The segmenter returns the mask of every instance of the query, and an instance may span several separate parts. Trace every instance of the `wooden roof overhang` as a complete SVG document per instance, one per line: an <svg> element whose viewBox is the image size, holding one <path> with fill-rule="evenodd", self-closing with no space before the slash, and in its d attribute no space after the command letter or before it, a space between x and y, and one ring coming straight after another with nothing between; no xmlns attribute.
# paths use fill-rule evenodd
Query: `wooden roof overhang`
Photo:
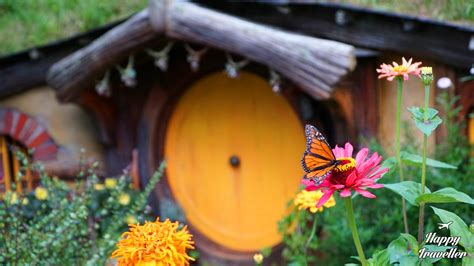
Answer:
<svg viewBox="0 0 474 266"><path fill-rule="evenodd" d="M70 101L76 98L81 90L92 87L97 79L101 76L110 68L132 54L139 51L156 42L158 38L167 38L200 44L236 54L270 67L296 84L307 93L316 99L326 99L330 97L333 86L343 77L354 68L356 63L353 46L334 41L326 40L287 32L250 22L222 13L204 8L191 2L181 1L169 1L151 0L148 8L108 32L89 45L77 51L56 63L51 68L47 77L48 83L57 93L58 98L62 101Z"/></svg>
<svg viewBox="0 0 474 266"><path fill-rule="evenodd" d="M206 7L240 17L244 19L282 28L288 31L298 32L307 35L336 40L362 48L385 51L392 51L413 56L433 59L454 67L466 74L472 66L474 55L474 26L464 26L411 16L383 12L347 5L328 3L285 3L291 1L261 1L252 3L226 0L220 1L208 1L198 0L199 4ZM7 97L46 83L46 73L51 65L75 51L88 45L94 40L123 21L119 21L66 39L5 56L0 58L0 98Z"/></svg>
<svg viewBox="0 0 474 266"><path fill-rule="evenodd" d="M243 1L222 0L224 1L200 0L201 5L216 10L257 22L277 27L294 32L300 32L312 36L339 41L362 48L397 52L423 58L427 58L466 70L474 66L474 24L464 25L409 15L393 13L344 4L328 3L310 3L302 1L258 1L250 3Z"/></svg>
<svg viewBox="0 0 474 266"><path fill-rule="evenodd" d="M119 23L117 22L83 33L71 37L66 39L54 42L48 44L5 56L0 58L0 98L3 98L20 93L34 87L46 84L46 75L51 65L68 55L88 44Z"/></svg>

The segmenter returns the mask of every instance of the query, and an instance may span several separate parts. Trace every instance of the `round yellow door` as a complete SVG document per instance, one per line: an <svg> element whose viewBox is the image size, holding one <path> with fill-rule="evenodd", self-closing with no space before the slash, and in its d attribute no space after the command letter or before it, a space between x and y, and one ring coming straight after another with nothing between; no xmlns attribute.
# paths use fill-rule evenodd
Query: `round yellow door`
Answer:
<svg viewBox="0 0 474 266"><path fill-rule="evenodd" d="M304 135L303 128L296 114L284 97L274 94L266 81L254 74L244 72L236 79L230 79L223 73L214 73L198 81L181 98L170 120L166 135L165 154L168 165L167 173L169 184L175 198L184 210L188 222L208 238L221 245L237 251L252 251L277 244L282 240L277 231L277 222L285 214L286 204L297 191L302 173L300 161L304 147Z"/></svg>

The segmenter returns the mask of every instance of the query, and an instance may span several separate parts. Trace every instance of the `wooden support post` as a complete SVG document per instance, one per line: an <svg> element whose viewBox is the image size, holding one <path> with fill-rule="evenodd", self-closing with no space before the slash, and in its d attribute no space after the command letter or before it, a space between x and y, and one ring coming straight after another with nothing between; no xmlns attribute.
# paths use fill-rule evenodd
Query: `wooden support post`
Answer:
<svg viewBox="0 0 474 266"><path fill-rule="evenodd" d="M7 144L6 140L4 136L0 136L0 157L2 165L3 173L3 180L5 187L6 191L9 191L11 188L11 180L10 169L8 161L8 153Z"/></svg>

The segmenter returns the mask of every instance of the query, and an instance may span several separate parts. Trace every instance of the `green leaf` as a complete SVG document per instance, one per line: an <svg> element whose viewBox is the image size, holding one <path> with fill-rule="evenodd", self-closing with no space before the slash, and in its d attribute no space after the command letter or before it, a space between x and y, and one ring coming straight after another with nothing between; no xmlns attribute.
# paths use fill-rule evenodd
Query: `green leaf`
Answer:
<svg viewBox="0 0 474 266"><path fill-rule="evenodd" d="M389 257L390 264L396 263L400 261L401 257L408 254L407 248L407 244L405 240L402 236L401 236L391 242L388 247L387 250Z"/></svg>
<svg viewBox="0 0 474 266"><path fill-rule="evenodd" d="M417 239L413 236L409 234L403 233L401 233L401 236L406 240L407 240L410 245L412 250L413 250L414 254L417 255L419 250L418 243Z"/></svg>
<svg viewBox="0 0 474 266"><path fill-rule="evenodd" d="M199 252L195 250L191 250L190 252L189 250L189 256L190 256L195 259L198 259L200 254Z"/></svg>
<svg viewBox="0 0 474 266"><path fill-rule="evenodd" d="M392 169L397 163L397 161L395 157L390 157L383 161L383 162L381 166L381 168L387 168Z"/></svg>
<svg viewBox="0 0 474 266"><path fill-rule="evenodd" d="M434 259L424 259L422 260L418 259L418 263L419 261L418 265L423 266L432 266L433 264L434 263L430 261ZM441 259L437 259L435 260L439 260Z"/></svg>
<svg viewBox="0 0 474 266"><path fill-rule="evenodd" d="M470 266L474 265L474 256L467 256L463 258L462 262L462 266Z"/></svg>
<svg viewBox="0 0 474 266"><path fill-rule="evenodd" d="M359 256L351 256L349 257L357 260L360 262L362 261L360 260Z"/></svg>
<svg viewBox="0 0 474 266"><path fill-rule="evenodd" d="M428 251L432 252L439 251L443 251L443 252L451 248L451 246L447 246L429 245L424 245L423 248L424 248ZM440 258L430 258L426 257L426 258L421 259L422 263L422 265L430 265L442 259ZM429 264L425 263L422 262L429 262Z"/></svg>
<svg viewBox="0 0 474 266"><path fill-rule="evenodd" d="M418 257L413 255L414 254L409 254L411 255L405 255L400 257L399 264L400 265L419 265L419 259Z"/></svg>
<svg viewBox="0 0 474 266"><path fill-rule="evenodd" d="M418 204L416 200L421 194L421 184L411 181L405 181L401 182L392 184L384 184L384 188L385 187L400 195L407 200L410 204L414 206L418 206ZM427 193L431 193L431 192L426 186L425 188L425 192Z"/></svg>
<svg viewBox="0 0 474 266"><path fill-rule="evenodd" d="M453 188L449 187L448 188L444 188L439 190L432 193L426 193L418 197L416 200L419 203L448 203L459 202L463 203L474 204L474 200L468 195L462 192L460 192Z"/></svg>
<svg viewBox="0 0 474 266"><path fill-rule="evenodd" d="M437 110L432 108L428 108L428 112L426 122L425 119L425 108L417 107L412 107L407 109L412 113L413 117L413 118L418 129L428 136L436 129L438 125L442 123L442 119L437 116L438 111Z"/></svg>
<svg viewBox="0 0 474 266"><path fill-rule="evenodd" d="M375 252L372 258L372 264L376 266L390 266L389 253L387 249L384 249L376 252Z"/></svg>
<svg viewBox="0 0 474 266"><path fill-rule="evenodd" d="M408 109L412 114L415 119L423 120L424 118L425 112L425 108L421 107L409 107ZM437 110L433 108L428 108L428 113L427 117L428 119L432 119L438 114L438 110Z"/></svg>
<svg viewBox="0 0 474 266"><path fill-rule="evenodd" d="M414 119L416 118L418 119L423 118L422 108L416 107L408 107L408 111L411 112Z"/></svg>
<svg viewBox="0 0 474 266"><path fill-rule="evenodd" d="M268 247L261 249L260 252L265 258L270 256L272 252L272 248L271 247Z"/></svg>
<svg viewBox="0 0 474 266"><path fill-rule="evenodd" d="M289 263L288 266L299 266L304 265L305 261L302 259L298 260L296 260Z"/></svg>
<svg viewBox="0 0 474 266"><path fill-rule="evenodd" d="M432 119L438 114L438 110L437 110L433 108L428 108L428 119ZM424 113L424 107L423 109L423 115Z"/></svg>
<svg viewBox="0 0 474 266"><path fill-rule="evenodd" d="M451 212L431 206L435 213L441 220L444 224L452 221L452 223L449 227L450 232L452 236L460 236L459 244L463 246L468 252L474 252L474 235L469 230L467 226L461 218L455 214Z"/></svg>
<svg viewBox="0 0 474 266"><path fill-rule="evenodd" d="M442 119L438 116L435 117L435 118L425 121L415 121L415 123L418 129L424 133L425 135L430 136L433 131L442 123Z"/></svg>
<svg viewBox="0 0 474 266"><path fill-rule="evenodd" d="M400 155L403 162L408 164L417 165L421 165L423 160L422 156L416 154L412 154L404 151L402 151ZM453 165L449 164L429 158L427 158L426 163L429 166L437 168L453 169L457 169L457 167Z"/></svg>

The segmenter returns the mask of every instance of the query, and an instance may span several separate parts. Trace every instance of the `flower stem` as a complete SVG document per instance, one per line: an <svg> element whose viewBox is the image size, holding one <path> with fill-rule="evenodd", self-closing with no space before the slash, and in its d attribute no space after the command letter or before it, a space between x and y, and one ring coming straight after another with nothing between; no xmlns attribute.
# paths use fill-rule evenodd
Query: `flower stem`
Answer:
<svg viewBox="0 0 474 266"><path fill-rule="evenodd" d="M400 176L400 181L403 182L404 180L403 169L401 157L400 153L401 147L400 139L401 117L401 108L403 88L403 80L400 76L397 79L397 99L396 122L396 155ZM402 210L404 226L405 234L409 234L408 220L407 216L406 205L406 201L402 196Z"/></svg>
<svg viewBox="0 0 474 266"><path fill-rule="evenodd" d="M428 136L425 134L423 134L423 155L422 164L421 187L421 192L422 196L425 192L426 174L426 169L427 147L427 142ZM420 203L419 213L418 232L418 242L421 243L423 239L424 223L424 203ZM430 85L425 85L425 98L424 117L424 121L427 122L429 118L428 115L429 102L430 90Z"/></svg>
<svg viewBox="0 0 474 266"><path fill-rule="evenodd" d="M352 198L350 197L345 197L347 198L343 198L346 208L348 223L351 230L354 242L355 245L358 253L359 259L362 265L363 266L367 266L369 265L365 257L363 249L360 241L354 216L354 214L352 202Z"/></svg>
<svg viewBox="0 0 474 266"><path fill-rule="evenodd" d="M312 230L308 239L305 245L304 251L305 253L305 255L307 255L307 251L310 244L316 232L317 224L317 218L315 214L313 217L313 221Z"/></svg>

